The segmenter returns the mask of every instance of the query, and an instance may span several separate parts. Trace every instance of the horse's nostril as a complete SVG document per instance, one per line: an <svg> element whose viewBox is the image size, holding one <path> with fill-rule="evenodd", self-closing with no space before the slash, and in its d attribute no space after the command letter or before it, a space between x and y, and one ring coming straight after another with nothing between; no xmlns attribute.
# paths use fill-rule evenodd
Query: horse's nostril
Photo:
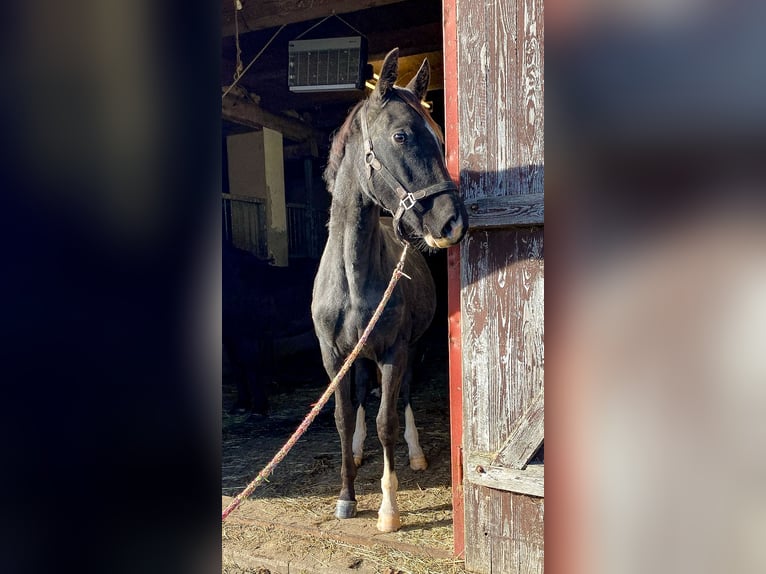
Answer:
<svg viewBox="0 0 766 574"><path fill-rule="evenodd" d="M460 237L462 233L463 227L462 218L455 216L449 220L442 230L442 237L450 239L456 237Z"/></svg>

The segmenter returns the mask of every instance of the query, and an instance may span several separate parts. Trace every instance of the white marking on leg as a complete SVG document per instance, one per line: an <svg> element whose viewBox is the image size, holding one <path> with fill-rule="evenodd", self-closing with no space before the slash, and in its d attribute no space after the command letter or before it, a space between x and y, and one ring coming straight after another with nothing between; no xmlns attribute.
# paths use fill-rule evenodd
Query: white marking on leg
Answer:
<svg viewBox="0 0 766 574"><path fill-rule="evenodd" d="M357 467L361 465L363 456L364 444L367 433L365 417L365 410L363 406L359 405L356 415L356 423L352 441L352 450L355 463Z"/></svg>
<svg viewBox="0 0 766 574"><path fill-rule="evenodd" d="M384 449L384 472L381 480L382 500L378 515L378 521L377 525L378 529L384 532L392 532L398 530L400 526L400 521L399 512L396 500L396 495L398 488L398 479L395 471L389 471L390 465Z"/></svg>
<svg viewBox="0 0 766 574"><path fill-rule="evenodd" d="M419 436L411 406L407 405L405 409L405 431L404 435L408 446L410 465L413 470L425 470L427 467L427 461L423 451L419 444Z"/></svg>

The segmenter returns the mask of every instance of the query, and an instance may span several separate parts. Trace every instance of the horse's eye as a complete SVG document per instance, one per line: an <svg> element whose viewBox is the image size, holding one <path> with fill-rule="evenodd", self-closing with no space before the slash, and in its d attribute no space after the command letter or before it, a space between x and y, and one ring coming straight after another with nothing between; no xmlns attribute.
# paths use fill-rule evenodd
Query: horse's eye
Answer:
<svg viewBox="0 0 766 574"><path fill-rule="evenodd" d="M398 144L402 144L406 142L407 138L406 134L402 132L395 132L392 137L394 142Z"/></svg>

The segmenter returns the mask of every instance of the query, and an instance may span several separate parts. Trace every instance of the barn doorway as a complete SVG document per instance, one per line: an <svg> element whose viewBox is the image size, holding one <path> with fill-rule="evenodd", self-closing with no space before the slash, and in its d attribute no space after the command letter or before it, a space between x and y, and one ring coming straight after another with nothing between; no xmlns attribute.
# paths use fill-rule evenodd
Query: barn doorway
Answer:
<svg viewBox="0 0 766 574"><path fill-rule="evenodd" d="M381 534L374 528L380 501L381 448L373 428L379 400L373 395L367 410L369 434L366 442L365 459L357 478L358 517L341 521L332 517L340 483L340 447L333 416L333 398L267 483L262 486L225 521L223 531L224 565L231 572L256 572L262 567L278 572L301 568L309 572L333 571L330 566L362 572L379 572L396 565L409 571L463 572L459 561L454 560L450 445L447 295L447 253L441 252L427 256L437 289L437 315L422 341L422 352L416 365L412 401L421 442L430 466L423 472L409 469L402 423L396 456L402 529L392 534ZM319 136L310 144L291 139L286 130L282 148L287 258L276 266L262 221L256 231L236 232L233 227L252 224L241 213L267 209L267 196L253 190L253 201L232 193L231 182L240 176L229 172L224 182L223 214L225 243L248 253L240 264L248 269L240 275L258 283L260 292L255 302L274 301L277 315L252 318L251 323L270 326L269 361L258 366L267 372L268 415L264 416L230 410L237 400L237 369L232 360L224 364L222 418L222 494L225 500L241 491L291 435L328 383L316 346L301 326L308 318L311 285L321 249L329 199L321 178L330 133L340 125L348 111L362 94L290 94L275 87L276 70L285 67L287 47L278 40L295 37L323 18L286 23L286 27L241 82L260 107L277 114L280 106L295 106L297 113ZM426 56L432 67L432 84L427 97L435 121L445 129L442 63L442 1L405 0L342 15L344 21L367 34L370 60L374 66L392 46L401 47L399 84L405 84ZM282 23L239 36L242 52L256 53ZM259 129L237 122L236 114L224 105L224 136L236 137ZM231 80L234 42L224 35L224 83ZM232 163L238 148L223 140L224 168ZM324 33L349 29L330 19L315 29ZM224 303L237 300L235 287L223 293ZM281 333L280 328L288 323L299 326Z"/></svg>

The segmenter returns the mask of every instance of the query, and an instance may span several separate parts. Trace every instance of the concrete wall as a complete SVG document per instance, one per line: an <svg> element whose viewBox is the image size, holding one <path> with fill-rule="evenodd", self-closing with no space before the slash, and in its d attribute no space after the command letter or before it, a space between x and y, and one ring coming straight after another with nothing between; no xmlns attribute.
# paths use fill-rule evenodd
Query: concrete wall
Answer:
<svg viewBox="0 0 766 574"><path fill-rule="evenodd" d="M263 130L228 136L227 141L229 179L229 189L231 194L255 197L263 200L265 205L267 240L269 257L276 266L288 266L288 245L284 174L283 139L280 132L264 128Z"/></svg>

